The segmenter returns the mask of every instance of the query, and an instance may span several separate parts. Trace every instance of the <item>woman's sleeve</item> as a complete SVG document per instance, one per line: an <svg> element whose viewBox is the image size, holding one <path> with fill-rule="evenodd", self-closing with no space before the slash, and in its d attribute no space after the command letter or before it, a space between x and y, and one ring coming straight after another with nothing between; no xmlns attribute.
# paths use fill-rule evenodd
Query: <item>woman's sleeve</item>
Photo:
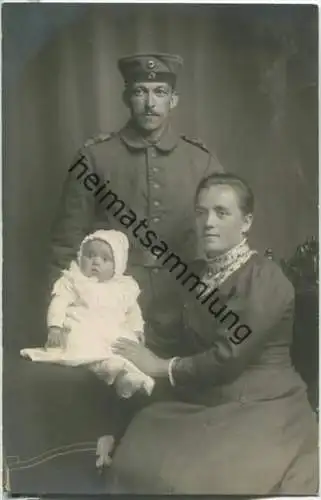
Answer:
<svg viewBox="0 0 321 500"><path fill-rule="evenodd" d="M235 378L245 369L247 365L262 349L271 336L278 335L282 329L282 321L292 322L294 302L294 291L292 285L283 274L281 270L274 262L266 261L261 265L256 265L253 269L248 288L241 300L235 302L235 309L231 303L229 310L237 314L238 320L234 328L231 328L231 321L227 319L225 324L221 318L217 338L209 350L189 357L176 359L173 363L171 369L172 380L175 384L204 383L214 384L223 382L231 378ZM220 321L213 317L214 322Z"/></svg>

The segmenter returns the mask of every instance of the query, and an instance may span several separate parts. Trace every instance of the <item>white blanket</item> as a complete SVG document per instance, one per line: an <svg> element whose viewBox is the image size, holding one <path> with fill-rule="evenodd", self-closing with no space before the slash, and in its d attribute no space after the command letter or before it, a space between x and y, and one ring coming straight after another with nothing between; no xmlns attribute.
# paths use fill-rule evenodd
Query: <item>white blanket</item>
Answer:
<svg viewBox="0 0 321 500"><path fill-rule="evenodd" d="M76 366L87 365L90 370L97 374L98 377L105 381L108 385L112 385L116 379L117 375L122 374L123 384L117 384L123 386L122 394L118 394L125 398L131 397L137 390L142 390L149 395L151 394L155 384L154 379L140 371L134 364L122 357L111 353L108 355L86 354L77 355L61 348L25 348L20 351L21 356L34 362L51 363L69 366Z"/></svg>

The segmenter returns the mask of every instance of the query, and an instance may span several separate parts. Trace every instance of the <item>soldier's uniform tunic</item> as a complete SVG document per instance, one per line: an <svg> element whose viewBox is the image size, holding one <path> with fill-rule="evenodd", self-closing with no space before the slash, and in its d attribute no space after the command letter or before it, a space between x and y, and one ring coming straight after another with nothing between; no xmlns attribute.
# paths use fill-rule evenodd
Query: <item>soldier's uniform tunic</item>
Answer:
<svg viewBox="0 0 321 500"><path fill-rule="evenodd" d="M195 256L195 230L194 199L196 187L203 177L222 170L218 160L199 142L177 134L168 126L157 144L148 144L138 133L130 122L123 129L116 133L98 137L87 142L80 152L79 157L88 167L87 173L96 173L102 186L104 182L126 205L125 214L130 208L136 215L137 221L146 218L148 227L156 233L158 240L162 240L184 261L188 261ZM175 276L163 269L160 261L134 237L131 228L126 229L113 214L117 209L106 210L106 204L98 202L93 191L86 188L80 175L82 170L81 166L69 170L64 190L53 238L52 278L56 277L60 269L65 268L74 257L85 234L99 228L111 228L124 231L130 239L131 246L128 270L138 281L142 289L141 303L146 321L154 316L155 310L161 306L162 323L167 323L175 307L176 285ZM138 234L143 238L145 229Z"/></svg>
<svg viewBox="0 0 321 500"><path fill-rule="evenodd" d="M219 163L200 142L176 134L168 124L157 143L148 142L138 133L133 119L119 132L100 136L87 142L78 157L91 173L96 173L84 184L78 170L70 168L53 241L53 279L59 269L66 267L75 254L85 234L98 228L112 228L125 231L131 242L128 270L136 279L142 288L141 304L146 322L160 323L163 327L172 322L177 306L177 284L175 277L161 267L161 262L154 257L150 250L146 249L130 227L126 230L119 220L118 211L122 201L138 220L146 219L148 227L157 235L157 240L163 240L171 251L184 261L195 258L194 198L196 187L203 177L222 169ZM121 58L118 62L118 67L127 86L134 82L164 82L175 88L176 77L183 62L179 55L168 54L137 54ZM115 203L113 208L106 210L114 198L103 204L100 197L95 195L98 175L100 185L105 182L120 202Z"/></svg>

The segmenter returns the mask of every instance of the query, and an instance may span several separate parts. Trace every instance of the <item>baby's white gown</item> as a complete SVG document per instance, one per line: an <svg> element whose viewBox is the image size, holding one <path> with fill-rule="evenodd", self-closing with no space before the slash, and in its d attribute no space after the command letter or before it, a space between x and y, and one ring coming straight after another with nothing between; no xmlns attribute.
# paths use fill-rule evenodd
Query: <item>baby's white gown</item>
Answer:
<svg viewBox="0 0 321 500"><path fill-rule="evenodd" d="M74 260L68 271L64 271L62 276L55 284L53 290L53 298L48 311L48 326L61 326L67 331L65 348L39 349L22 349L21 354L35 361L51 362L73 366L86 365L109 384L113 383L117 375L122 371L127 375L127 392L129 382L133 390L123 397L128 397L140 387L150 395L154 385L154 380L142 372L130 362L119 356L112 353L111 346L116 339L123 337L138 342L137 332L143 332L144 322L137 301L140 291L137 283L132 277L123 275L117 276L106 282L98 282L97 278L88 278L81 273L78 265Z"/></svg>

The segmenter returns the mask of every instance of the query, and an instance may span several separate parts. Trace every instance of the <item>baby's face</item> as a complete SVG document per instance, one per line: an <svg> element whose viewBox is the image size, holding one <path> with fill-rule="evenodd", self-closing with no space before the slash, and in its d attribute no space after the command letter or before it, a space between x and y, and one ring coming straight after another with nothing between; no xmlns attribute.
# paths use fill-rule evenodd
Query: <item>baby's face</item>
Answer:
<svg viewBox="0 0 321 500"><path fill-rule="evenodd" d="M93 240L85 243L82 250L80 265L82 271L85 276L89 277L96 276L100 282L107 281L113 277L114 273L114 261L112 249L106 242L99 240Z"/></svg>

